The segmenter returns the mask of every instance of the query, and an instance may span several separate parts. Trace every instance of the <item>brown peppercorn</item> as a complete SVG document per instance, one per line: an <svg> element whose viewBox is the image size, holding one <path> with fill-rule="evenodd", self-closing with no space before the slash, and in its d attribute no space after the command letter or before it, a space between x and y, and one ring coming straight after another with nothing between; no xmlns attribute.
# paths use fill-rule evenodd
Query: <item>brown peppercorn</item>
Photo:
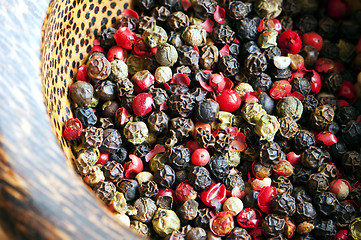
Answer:
<svg viewBox="0 0 361 240"><path fill-rule="evenodd" d="M277 188L279 192L290 194L293 192L293 186L289 178L288 178L284 176L279 176L275 179L274 178L272 182L272 186L273 186Z"/></svg>
<svg viewBox="0 0 361 240"><path fill-rule="evenodd" d="M231 143L234 138L234 136L230 134L229 134L225 131L224 130L220 130L216 137L215 136L215 140L214 149L218 152L222 152L220 153L227 152L228 152Z"/></svg>
<svg viewBox="0 0 361 240"><path fill-rule="evenodd" d="M314 46L309 45L305 45L301 50L299 54L304 57L304 63L305 67L309 68L315 65L315 64L318 59L319 52L318 52Z"/></svg>
<svg viewBox="0 0 361 240"><path fill-rule="evenodd" d="M326 76L325 81L324 80L325 85L329 91L333 93L337 93L341 87L343 82L343 78L341 74L336 72L335 73L331 73Z"/></svg>
<svg viewBox="0 0 361 240"><path fill-rule="evenodd" d="M83 132L81 136L82 144L87 147L92 148L97 148L101 146L103 141L103 129L101 128L97 128L93 126L89 126L91 127L87 127Z"/></svg>
<svg viewBox="0 0 361 240"><path fill-rule="evenodd" d="M327 176L330 181L336 178L338 175L337 169L335 165L334 164L326 163L322 163L318 169L318 172L323 174Z"/></svg>
<svg viewBox="0 0 361 240"><path fill-rule="evenodd" d="M189 170L188 177L189 183L194 187L196 191L200 191L205 189L209 187L210 186L212 181L210 175L209 171L204 167L198 166L191 166Z"/></svg>
<svg viewBox="0 0 361 240"><path fill-rule="evenodd" d="M279 132L282 137L289 140L294 138L297 134L299 130L299 128L295 120L291 117L285 117L278 119L280 126Z"/></svg>
<svg viewBox="0 0 361 240"><path fill-rule="evenodd" d="M264 54L260 53L261 52L257 52L249 55L248 56L245 61L245 66L248 71L248 73L263 72L267 69L267 60Z"/></svg>
<svg viewBox="0 0 361 240"><path fill-rule="evenodd" d="M123 79L116 80L116 89L115 87L118 97L122 97L124 96L133 94L134 88L134 84L127 78Z"/></svg>
<svg viewBox="0 0 361 240"><path fill-rule="evenodd" d="M300 130L297 134L294 139L294 145L297 150L301 151L306 149L310 147L311 146L315 145L315 139L313 135L310 131L304 130Z"/></svg>
<svg viewBox="0 0 361 240"><path fill-rule="evenodd" d="M268 142L268 140L266 143L261 146L260 153L259 158L260 156L260 161L267 166L273 165L278 163L280 159L281 155L281 149L277 142L272 141Z"/></svg>
<svg viewBox="0 0 361 240"><path fill-rule="evenodd" d="M206 40L207 34L206 30L202 27L198 25L191 25L187 27L186 28L182 34L182 38L185 44L192 46L196 46L198 47L202 46L206 44Z"/></svg>
<svg viewBox="0 0 361 240"><path fill-rule="evenodd" d="M301 234L302 235L306 235L310 233L314 228L314 225L313 224L306 221L305 221L301 223L297 226L297 233Z"/></svg>
<svg viewBox="0 0 361 240"><path fill-rule="evenodd" d="M193 228L189 231L186 234L186 239L189 240L204 240L208 239L205 237L207 236L206 232L203 228L199 227L195 227Z"/></svg>
<svg viewBox="0 0 361 240"><path fill-rule="evenodd" d="M111 70L111 65L107 58L98 54L95 54L88 60L86 65L87 67L87 72L89 77L93 79L99 80L103 80L110 76Z"/></svg>
<svg viewBox="0 0 361 240"><path fill-rule="evenodd" d="M109 161L103 165L102 170L107 181L113 182L117 182L121 179L124 178L124 170L123 166L115 161Z"/></svg>
<svg viewBox="0 0 361 240"><path fill-rule="evenodd" d="M192 133L194 130L194 124L192 120L188 118L179 117L171 119L171 129L174 130L178 139L185 138L189 137Z"/></svg>
<svg viewBox="0 0 361 240"><path fill-rule="evenodd" d="M171 210L173 206L173 198L174 197L165 195L163 196L159 196L157 199L156 203L159 208L167 209Z"/></svg>
<svg viewBox="0 0 361 240"><path fill-rule="evenodd" d="M102 143L100 147L100 150L106 153L114 153L118 152L121 146L122 142L122 140L120 132L118 130L109 128L110 129L105 129L103 132L103 139Z"/></svg>
<svg viewBox="0 0 361 240"><path fill-rule="evenodd" d="M275 214L268 214L264 219L262 223L262 228L264 233L269 236L277 236L283 232L285 226L285 222L284 218L279 215Z"/></svg>
<svg viewBox="0 0 361 240"><path fill-rule="evenodd" d="M199 205L197 201L193 199L190 199L183 203L183 204L179 209L180 217L185 220L192 220L196 218L198 213L198 207Z"/></svg>
<svg viewBox="0 0 361 240"><path fill-rule="evenodd" d="M210 209L208 208L202 208L204 209L199 209L198 214L199 215L195 218L194 222L197 227L208 228L209 226L209 222L212 217L212 214Z"/></svg>
<svg viewBox="0 0 361 240"><path fill-rule="evenodd" d="M294 197L287 193L281 193L279 194L278 194L272 198L272 208L275 213L282 215L286 215L290 216L294 214L295 210L296 202Z"/></svg>
<svg viewBox="0 0 361 240"><path fill-rule="evenodd" d="M149 198L154 196L158 194L159 190L156 182L155 182L151 180L144 182L140 185L139 189L140 195L141 196L149 197Z"/></svg>
<svg viewBox="0 0 361 240"><path fill-rule="evenodd" d="M329 186L329 182L328 181L327 176L324 175L320 173L314 173L316 174L311 174L307 182L307 187L308 191L314 194L317 193L327 190Z"/></svg>
<svg viewBox="0 0 361 240"><path fill-rule="evenodd" d="M218 48L214 45L206 45L200 49L200 57L199 62L201 67L207 70L209 70L215 67L218 61L219 53L219 52Z"/></svg>
<svg viewBox="0 0 361 240"><path fill-rule="evenodd" d="M323 162L327 162L330 161L331 158L328 152L321 149L317 147L313 146L311 146L302 153L301 160L301 164L307 168L315 169L316 168L320 167Z"/></svg>
<svg viewBox="0 0 361 240"><path fill-rule="evenodd" d="M361 165L361 158L360 154L356 151L347 151L342 157L342 161L341 163L343 171L349 177L358 176L360 175Z"/></svg>
<svg viewBox="0 0 361 240"><path fill-rule="evenodd" d="M134 206L137 210L137 214L133 216L134 219L144 223L149 223L152 219L157 209L157 207L154 201L151 199L147 197L141 197L134 202Z"/></svg>
<svg viewBox="0 0 361 240"><path fill-rule="evenodd" d="M226 240L252 240L252 238L249 234L244 228L237 227L236 226L228 236L227 234Z"/></svg>
<svg viewBox="0 0 361 240"><path fill-rule="evenodd" d="M249 2L245 3L241 1L230 1L228 7L228 13L231 18L235 20L239 20L245 18L252 10L252 4Z"/></svg>
<svg viewBox="0 0 361 240"><path fill-rule="evenodd" d="M74 103L80 106L87 106L92 103L92 101L94 93L94 89L92 85L91 84L84 81L77 81L71 85L70 92L70 96Z"/></svg>
<svg viewBox="0 0 361 240"><path fill-rule="evenodd" d="M171 13L165 6L156 6L151 12L152 17L159 22L163 22L167 20Z"/></svg>
<svg viewBox="0 0 361 240"><path fill-rule="evenodd" d="M182 233L178 231L173 231L173 232L164 238L164 240L185 240L185 235Z"/></svg>
<svg viewBox="0 0 361 240"><path fill-rule="evenodd" d="M193 8L195 13L195 17L202 19L206 19L208 17L213 16L214 12L216 11L217 3L215 0L198 0L191 4Z"/></svg>
<svg viewBox="0 0 361 240"><path fill-rule="evenodd" d="M212 38L216 43L221 44L229 44L233 41L235 36L235 32L233 31L229 25L225 25L219 24L213 29L212 34Z"/></svg>
<svg viewBox="0 0 361 240"><path fill-rule="evenodd" d="M113 198L114 196L116 191L116 187L115 186L112 182L102 181L97 184L94 189L95 194L107 205L108 205Z"/></svg>
<svg viewBox="0 0 361 240"><path fill-rule="evenodd" d="M148 128L151 132L156 132L154 133L160 134L167 130L168 129L169 119L168 115L162 111L155 111L151 113L151 114L148 118L147 122Z"/></svg>
<svg viewBox="0 0 361 240"><path fill-rule="evenodd" d="M312 113L310 118L310 122L313 127L318 130L327 130L332 123L335 115L334 109L329 105L327 103L326 105L322 105L316 108Z"/></svg>
<svg viewBox="0 0 361 240"><path fill-rule="evenodd" d="M170 30L174 31L183 29L189 26L189 20L188 15L180 11L176 12L175 12L170 15L167 20L167 25Z"/></svg>
<svg viewBox="0 0 361 240"><path fill-rule="evenodd" d="M147 16L143 16L139 19L138 24L138 28L137 28L140 33L142 33L147 29L153 29L156 25L156 20L152 17Z"/></svg>
<svg viewBox="0 0 361 240"><path fill-rule="evenodd" d="M118 190L123 193L126 200L127 201L132 201L138 198L139 196L139 185L137 181L138 180L130 179L124 179L117 183Z"/></svg>
<svg viewBox="0 0 361 240"><path fill-rule="evenodd" d="M167 150L166 155L168 159L169 164L175 169L178 170L186 169L189 165L191 158L191 154L189 149L183 145L178 145L180 146L175 146Z"/></svg>
<svg viewBox="0 0 361 240"><path fill-rule="evenodd" d="M166 165L162 164L162 165L158 167L158 168L154 173L154 181L164 188L168 188L172 186L174 184L175 180L175 173L173 169L168 165Z"/></svg>
<svg viewBox="0 0 361 240"><path fill-rule="evenodd" d="M177 48L178 51L178 55L179 65L189 66L191 68L195 70L199 68L199 53L191 46L184 45L182 46Z"/></svg>
<svg viewBox="0 0 361 240"><path fill-rule="evenodd" d="M185 93L175 93L171 95L168 101L168 105L171 110L178 115L182 117L187 117L192 113L195 104L194 97L191 93L187 92Z"/></svg>
<svg viewBox="0 0 361 240"><path fill-rule="evenodd" d="M106 101L113 100L115 97L115 92L116 84L113 82L109 80L104 80L96 87L95 91L98 97L102 100Z"/></svg>

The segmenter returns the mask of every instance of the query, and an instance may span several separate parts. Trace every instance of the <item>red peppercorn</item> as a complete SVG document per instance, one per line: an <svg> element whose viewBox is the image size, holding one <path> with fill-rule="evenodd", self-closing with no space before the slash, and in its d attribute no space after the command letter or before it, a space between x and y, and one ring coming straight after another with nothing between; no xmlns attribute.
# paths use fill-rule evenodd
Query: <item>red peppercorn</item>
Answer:
<svg viewBox="0 0 361 240"><path fill-rule="evenodd" d="M108 51L107 55L107 59L111 62L116 59L121 60L124 62L126 62L127 58L127 53L126 49L123 48L118 46L112 46Z"/></svg>
<svg viewBox="0 0 361 240"><path fill-rule="evenodd" d="M312 70L313 76L311 78L311 91L317 94L318 93L320 92L322 85L321 77L316 71Z"/></svg>
<svg viewBox="0 0 361 240"><path fill-rule="evenodd" d="M262 227L258 227L254 229L249 233L251 235L252 239L253 240L264 240L265 238L265 236L264 236Z"/></svg>
<svg viewBox="0 0 361 240"><path fill-rule="evenodd" d="M232 90L227 90L229 89L222 91L217 97L216 99L219 105L220 109L220 110L225 111L232 112L236 110L240 107L241 103L241 98L238 93Z"/></svg>
<svg viewBox="0 0 361 240"><path fill-rule="evenodd" d="M327 11L328 9L328 14L331 18L338 19L346 17L349 13L350 11L350 7L347 2L348 1L342 0L331 0L328 2Z"/></svg>
<svg viewBox="0 0 361 240"><path fill-rule="evenodd" d="M298 155L294 152L290 152L285 156L287 156L287 160L294 166L297 166L295 165L299 164L301 157L301 155Z"/></svg>
<svg viewBox="0 0 361 240"><path fill-rule="evenodd" d="M139 173L143 171L143 163L141 159L135 155L134 154L130 154L129 157L131 161L125 163L124 166L124 174L126 178L133 178Z"/></svg>
<svg viewBox="0 0 361 240"><path fill-rule="evenodd" d="M350 190L351 192L351 186L349 182L347 180L343 179L334 179L330 184L328 191L333 193L336 194L336 195L339 200L343 200L348 197Z"/></svg>
<svg viewBox="0 0 361 240"><path fill-rule="evenodd" d="M184 86L188 86L189 85L191 81L189 77L185 74L179 73L175 73L177 74L174 74L170 82L172 84L180 85Z"/></svg>
<svg viewBox="0 0 361 240"><path fill-rule="evenodd" d="M202 28L203 28L209 33L211 33L213 30L214 22L209 18L207 18L203 23L199 24Z"/></svg>
<svg viewBox="0 0 361 240"><path fill-rule="evenodd" d="M288 81L284 80L279 80L281 81L275 81L273 84L271 89L270 90L270 96L274 99L279 99L287 96L290 94L292 87L290 83Z"/></svg>
<svg viewBox="0 0 361 240"><path fill-rule="evenodd" d="M227 211L221 211L213 217L212 218L209 223L212 233L218 236L224 236L228 234L232 231L234 227L234 223L233 216Z"/></svg>
<svg viewBox="0 0 361 240"><path fill-rule="evenodd" d="M134 84L135 85L134 88L137 92L146 91L154 84L155 80L154 75L149 72L148 70L144 70L144 71L137 72L136 75L135 73L131 79L131 80Z"/></svg>
<svg viewBox="0 0 361 240"><path fill-rule="evenodd" d="M100 155L97 162L96 163L96 164L100 164L103 165L109 161L109 154L101 152L100 151Z"/></svg>
<svg viewBox="0 0 361 240"><path fill-rule="evenodd" d="M123 107L119 108L116 112L115 117L115 123L120 126L123 126L129 121L129 117L132 115Z"/></svg>
<svg viewBox="0 0 361 240"><path fill-rule="evenodd" d="M141 116L143 116L147 114L152 111L153 98L151 93L140 93L134 98L133 103L133 111L136 115Z"/></svg>
<svg viewBox="0 0 361 240"><path fill-rule="evenodd" d="M223 75L219 74L212 74L210 77L209 82L209 86L217 93L219 93L223 91L226 85L225 77Z"/></svg>
<svg viewBox="0 0 361 240"><path fill-rule="evenodd" d="M196 140L192 140L194 141L189 141L186 143L186 147L189 149L191 154L197 149L200 148Z"/></svg>
<svg viewBox="0 0 361 240"><path fill-rule="evenodd" d="M83 128L82 124L78 118L72 118L68 119L65 125L64 131L63 132L63 136L68 140L74 140L78 138L81 134L83 130Z"/></svg>
<svg viewBox="0 0 361 240"><path fill-rule="evenodd" d="M211 200L214 199L218 199L221 204L222 204L225 202L226 198L226 190L225 185L224 185L220 183L212 183L209 189L205 191L203 191L200 195L200 197L202 201L205 205L209 207L213 207L211 204Z"/></svg>
<svg viewBox="0 0 361 240"><path fill-rule="evenodd" d="M278 40L279 48L286 53L296 54L301 50L302 46L302 42L300 36L295 32L291 30L288 30L280 34Z"/></svg>
<svg viewBox="0 0 361 240"><path fill-rule="evenodd" d="M139 19L139 16L137 12L131 9L126 9L120 14L122 15L137 18L135 19Z"/></svg>
<svg viewBox="0 0 361 240"><path fill-rule="evenodd" d="M349 81L343 81L343 82L338 94L337 95L338 98L341 98L346 100L350 102L352 102L358 97L357 92L354 85Z"/></svg>
<svg viewBox="0 0 361 240"><path fill-rule="evenodd" d="M79 66L77 74L77 80L88 82L90 81L90 78L87 73L87 69L86 65L83 65Z"/></svg>
<svg viewBox="0 0 361 240"><path fill-rule="evenodd" d="M330 146L336 143L337 143L337 139L335 135L332 132L328 131L323 131L318 134L317 134L315 138L317 143L318 144L322 147L326 146Z"/></svg>
<svg viewBox="0 0 361 240"><path fill-rule="evenodd" d="M213 17L216 22L220 24L223 24L225 20L226 13L224 8L223 8L218 5L217 4L216 11L214 13Z"/></svg>
<svg viewBox="0 0 361 240"><path fill-rule="evenodd" d="M89 53L89 55L90 55L95 52L99 52L105 54L106 53L104 49L100 46L98 45L94 45L91 49Z"/></svg>
<svg viewBox="0 0 361 240"><path fill-rule="evenodd" d="M248 228L251 229L255 228L261 224L262 218L261 214L259 211L259 210L251 208L244 208L238 215L237 217L237 221L240 226L244 228Z"/></svg>
<svg viewBox="0 0 361 240"><path fill-rule="evenodd" d="M200 149L197 149L192 153L191 160L194 165L200 166L204 166L208 163L210 159L210 155L207 149L203 148L198 148Z"/></svg>
<svg viewBox="0 0 361 240"><path fill-rule="evenodd" d="M119 46L126 49L132 49L135 41L136 37L135 33L130 30L130 29L126 27L122 27L117 30L118 31L114 34L114 38L118 46Z"/></svg>
<svg viewBox="0 0 361 240"><path fill-rule="evenodd" d="M197 197L197 191L195 191L193 187L187 182L189 181L186 181L181 183L176 187L175 192L175 194L179 202L183 203L191 199L196 199Z"/></svg>
<svg viewBox="0 0 361 240"><path fill-rule="evenodd" d="M147 46L142 38L138 38L135 42L133 50L133 54L140 58L144 58L149 56L153 54L150 48Z"/></svg>
<svg viewBox="0 0 361 240"><path fill-rule="evenodd" d="M277 189L274 187L273 187L266 186L262 188L258 196L257 200L259 208L264 212L264 213L269 214L272 212L272 206L271 201L274 196L278 193Z"/></svg>
<svg viewBox="0 0 361 240"><path fill-rule="evenodd" d="M274 30L278 32L279 33L281 33L282 29L282 25L279 21L278 19L272 19L272 20L274 23Z"/></svg>
<svg viewBox="0 0 361 240"><path fill-rule="evenodd" d="M338 231L335 235L334 240L353 240L353 238L349 235L349 231L347 230L342 230Z"/></svg>
<svg viewBox="0 0 361 240"><path fill-rule="evenodd" d="M314 32L310 32L308 33L304 33L302 37L303 44L306 45L310 45L316 48L317 51L319 51L321 50L323 45L323 41L322 37L318 34Z"/></svg>

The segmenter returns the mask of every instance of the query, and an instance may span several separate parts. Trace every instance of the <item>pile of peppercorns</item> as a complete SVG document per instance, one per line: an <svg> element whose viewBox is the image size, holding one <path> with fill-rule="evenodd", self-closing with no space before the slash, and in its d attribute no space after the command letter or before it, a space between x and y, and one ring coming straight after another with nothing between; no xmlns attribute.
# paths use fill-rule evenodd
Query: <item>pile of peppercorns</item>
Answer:
<svg viewBox="0 0 361 240"><path fill-rule="evenodd" d="M66 121L63 136L74 143L75 168L95 193L124 224L141 234L156 239L228 239L353 239L360 239L360 231L361 181L361 101L357 99L357 92L361 85L361 46L360 33L361 11L351 12L345 0L331 0L323 6L317 1L299 0L136 0L136 11L127 9L113 27L103 29L95 40L86 64L79 67L76 81L72 84L69 94L73 104L74 117Z"/></svg>

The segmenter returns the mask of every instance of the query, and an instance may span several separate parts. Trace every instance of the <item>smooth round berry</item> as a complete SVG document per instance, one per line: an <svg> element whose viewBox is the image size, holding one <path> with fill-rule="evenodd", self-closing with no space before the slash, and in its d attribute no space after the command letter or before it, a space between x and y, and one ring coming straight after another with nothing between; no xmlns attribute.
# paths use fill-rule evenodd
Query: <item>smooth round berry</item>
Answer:
<svg viewBox="0 0 361 240"><path fill-rule="evenodd" d="M191 157L191 160L194 165L200 166L204 166L208 163L210 159L210 155L207 149L203 148L199 148L194 151Z"/></svg>
<svg viewBox="0 0 361 240"><path fill-rule="evenodd" d="M241 98L238 93L232 90L223 90L217 97L217 101L219 105L220 109L220 110L225 111L232 112L236 110L240 107L241 103Z"/></svg>
<svg viewBox="0 0 361 240"><path fill-rule="evenodd" d="M133 105L133 112L137 115L139 116L143 116L147 114L152 111L153 99L152 94L148 93L140 93L134 98Z"/></svg>
<svg viewBox="0 0 361 240"><path fill-rule="evenodd" d="M321 36L318 34L314 32L310 32L308 33L304 33L302 37L303 44L305 45L309 45L315 47L315 49L319 52L322 48L323 44L323 40Z"/></svg>
<svg viewBox="0 0 361 240"><path fill-rule="evenodd" d="M296 54L300 51L302 46L302 42L301 39L297 33L291 30L287 30L279 35L278 41L279 47L281 50L287 53Z"/></svg>
<svg viewBox="0 0 361 240"><path fill-rule="evenodd" d="M111 62L116 59L121 60L124 62L126 62L127 58L127 53L126 49L123 48L118 46L112 46L108 51L107 55L107 59Z"/></svg>

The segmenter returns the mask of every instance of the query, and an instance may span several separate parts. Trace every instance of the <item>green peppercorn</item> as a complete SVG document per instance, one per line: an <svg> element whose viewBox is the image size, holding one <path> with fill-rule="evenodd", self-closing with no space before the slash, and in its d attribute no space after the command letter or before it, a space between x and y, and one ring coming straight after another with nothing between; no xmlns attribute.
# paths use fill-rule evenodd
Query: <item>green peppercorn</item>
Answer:
<svg viewBox="0 0 361 240"><path fill-rule="evenodd" d="M147 29L145 30L142 35L143 40L150 46L148 47L154 48L158 46L159 44L166 43L168 38L167 32L161 27L157 26L153 27L155 28Z"/></svg>
<svg viewBox="0 0 361 240"><path fill-rule="evenodd" d="M301 101L295 97L291 96L289 97L285 97L281 99L280 100L277 104L276 107L277 115L280 117L291 117L296 121L297 121L301 118L303 111L303 105Z"/></svg>
<svg viewBox="0 0 361 240"><path fill-rule="evenodd" d="M164 153L162 154L158 154L156 155L150 160L149 165L151 171L154 172L157 170L160 165L165 164L167 163L168 159Z"/></svg>
<svg viewBox="0 0 361 240"><path fill-rule="evenodd" d="M111 73L109 77L113 81L126 79L128 75L128 67L126 63L125 63L121 60L116 59L111 62Z"/></svg>
<svg viewBox="0 0 361 240"><path fill-rule="evenodd" d="M157 51L155 57L156 61L162 66L172 67L177 61L178 59L178 54L176 49L173 45L166 43L162 44L160 44L157 49Z"/></svg>
<svg viewBox="0 0 361 240"><path fill-rule="evenodd" d="M188 45L200 47L198 46L202 46L206 44L206 40L207 34L206 30L202 27L198 25L190 25L183 31L182 36L183 41Z"/></svg>
<svg viewBox="0 0 361 240"><path fill-rule="evenodd" d="M236 167L240 164L241 158L241 152L235 151L228 151L222 156L227 160L229 167Z"/></svg>
<svg viewBox="0 0 361 240"><path fill-rule="evenodd" d="M229 127L233 125L233 122L235 117L232 113L224 111L219 111L218 115L218 119L217 128L221 130L225 130L226 127Z"/></svg>
<svg viewBox="0 0 361 240"><path fill-rule="evenodd" d="M256 123L262 116L266 114L266 112L262 107L262 105L255 103L249 102L251 103L246 103L242 108L241 113L243 117L248 123L252 125L256 125Z"/></svg>
<svg viewBox="0 0 361 240"><path fill-rule="evenodd" d="M256 122L256 125L254 131L260 138L260 140L263 140L272 141L280 126L278 121L276 117L271 115L265 114Z"/></svg>
<svg viewBox="0 0 361 240"><path fill-rule="evenodd" d="M258 46L264 49L271 47L277 46L277 42L278 32L274 30L266 30L261 33L258 39Z"/></svg>
<svg viewBox="0 0 361 240"><path fill-rule="evenodd" d="M136 55L130 54L127 59L126 63L128 67L128 72L133 75L134 74L137 72L141 71L147 68L146 65L147 58L141 58L134 56Z"/></svg>
<svg viewBox="0 0 361 240"><path fill-rule="evenodd" d="M147 125L143 122L128 122L125 126L123 130L123 133L125 137L126 137L128 141L134 144L140 144L147 140L148 136L148 130Z"/></svg>
<svg viewBox="0 0 361 240"><path fill-rule="evenodd" d="M254 3L254 8L259 17L268 19L272 19L277 17L278 16L279 16L282 11L282 0L256 0L255 5Z"/></svg>
<svg viewBox="0 0 361 240"><path fill-rule="evenodd" d="M180 229L180 220L177 215L174 211L160 208L159 207L155 214L153 219L152 222L153 227L156 233L162 237L166 237L169 234Z"/></svg>
<svg viewBox="0 0 361 240"><path fill-rule="evenodd" d="M87 158L87 162L88 162L92 165L93 165L97 162L98 158L99 160L100 152L98 148L89 148L82 144L81 144L76 148L75 152L76 151L78 158L82 153L87 154L84 156L82 156Z"/></svg>

